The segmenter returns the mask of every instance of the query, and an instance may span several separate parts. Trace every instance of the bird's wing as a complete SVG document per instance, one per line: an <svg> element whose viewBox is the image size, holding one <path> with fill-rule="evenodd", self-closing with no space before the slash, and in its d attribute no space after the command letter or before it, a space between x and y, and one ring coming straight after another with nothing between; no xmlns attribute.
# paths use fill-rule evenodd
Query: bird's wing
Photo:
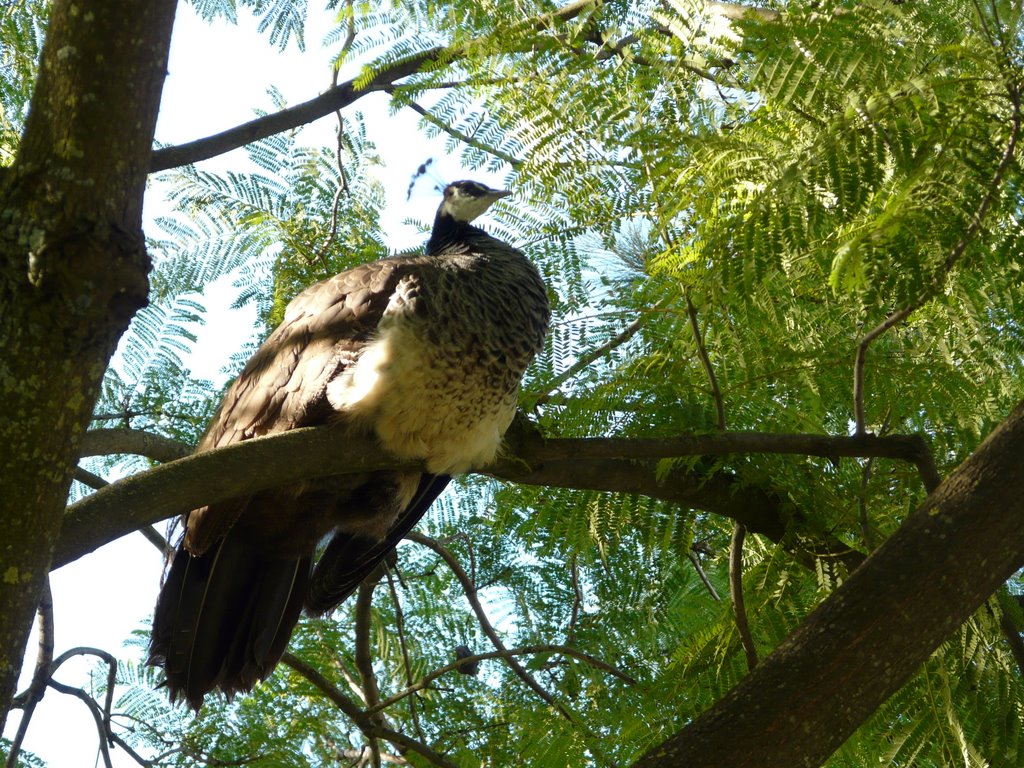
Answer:
<svg viewBox="0 0 1024 768"><path fill-rule="evenodd" d="M340 531L336 531L318 560L311 576L305 601L306 610L315 615L323 614L339 605L352 594L361 583L413 528L450 481L450 476L424 474L415 495L382 540L374 540Z"/></svg>
<svg viewBox="0 0 1024 768"><path fill-rule="evenodd" d="M331 413L325 395L326 384L356 360L360 350L374 332L400 282L425 263L424 257L400 257L361 265L309 287L288 305L283 321L263 343L228 390L197 448L198 452L265 435L325 422ZM188 516L186 546L194 555L204 552L234 524L246 503L245 498L194 510Z"/></svg>

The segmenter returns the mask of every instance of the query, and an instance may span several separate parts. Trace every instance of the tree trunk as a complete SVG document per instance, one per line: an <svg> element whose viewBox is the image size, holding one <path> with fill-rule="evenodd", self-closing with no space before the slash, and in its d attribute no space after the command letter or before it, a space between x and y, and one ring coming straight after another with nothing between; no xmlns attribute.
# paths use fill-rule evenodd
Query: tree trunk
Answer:
<svg viewBox="0 0 1024 768"><path fill-rule="evenodd" d="M6 416L0 423L0 596L0 730L6 718L36 606L57 540L79 439L87 425L108 360L133 314L146 303L148 263L141 230L142 199L167 59L175 0L57 0L54 4L31 107L15 163L0 179L0 397Z"/></svg>
<svg viewBox="0 0 1024 768"><path fill-rule="evenodd" d="M1020 470L1020 457L1024 452L1024 407L1021 403L1009 417L837 591L743 681L693 723L642 757L636 768L676 768L683 765L704 768L795 768L820 766L889 696L898 691L937 647L1008 578L1024 564L1024 474Z"/></svg>

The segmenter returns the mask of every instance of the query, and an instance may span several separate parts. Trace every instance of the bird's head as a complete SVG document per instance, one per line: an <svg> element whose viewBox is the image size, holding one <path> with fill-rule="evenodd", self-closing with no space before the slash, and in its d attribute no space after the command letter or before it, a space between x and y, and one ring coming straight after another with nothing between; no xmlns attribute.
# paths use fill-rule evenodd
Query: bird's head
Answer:
<svg viewBox="0 0 1024 768"><path fill-rule="evenodd" d="M481 183L468 180L454 182L446 186L443 193L443 200L438 210L438 217L449 217L458 223L467 224L485 212L495 201L512 193L507 190L498 190L492 189Z"/></svg>

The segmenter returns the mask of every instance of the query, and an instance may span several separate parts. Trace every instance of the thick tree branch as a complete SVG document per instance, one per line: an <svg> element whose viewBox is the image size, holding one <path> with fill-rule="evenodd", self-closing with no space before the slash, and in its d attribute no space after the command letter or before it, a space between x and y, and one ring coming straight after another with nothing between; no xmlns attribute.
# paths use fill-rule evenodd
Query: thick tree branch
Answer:
<svg viewBox="0 0 1024 768"><path fill-rule="evenodd" d="M748 530L780 542L787 529L780 501L759 488L741 487L732 475L676 470L659 473L657 459L685 456L763 453L826 456L875 456L917 462L931 461L920 436L863 436L777 435L740 432L667 438L591 438L546 440L523 431L509 435L507 456L482 471L496 478L530 484L639 494L726 516L743 523ZM197 507L312 478L403 467L419 468L387 457L372 440L354 438L340 430L327 427L303 429L249 441L174 461L112 484L69 506L52 567L62 566L129 532ZM852 569L863 557L837 541L821 540L814 542L815 555L842 558Z"/></svg>
<svg viewBox="0 0 1024 768"><path fill-rule="evenodd" d="M645 768L674 768L680 765L698 765L708 768L788 768L820 765L890 696L904 684L927 658L1024 563L1024 475L1019 468L1019 458L1024 452L1024 407L1022 403L942 485L828 598L768 657L725 697L678 734L653 749L635 765Z"/></svg>
<svg viewBox="0 0 1024 768"><path fill-rule="evenodd" d="M14 163L0 175L0 207L4 224L0 229L0 336L4 373L0 380L0 398L8 415L0 424L0 527L11 546L0 547L0 728L4 725L53 548L59 535L79 439L89 421L110 356L134 313L147 301L149 260L141 230L142 202L175 11L176 0L56 0L48 5L49 17L31 102Z"/></svg>

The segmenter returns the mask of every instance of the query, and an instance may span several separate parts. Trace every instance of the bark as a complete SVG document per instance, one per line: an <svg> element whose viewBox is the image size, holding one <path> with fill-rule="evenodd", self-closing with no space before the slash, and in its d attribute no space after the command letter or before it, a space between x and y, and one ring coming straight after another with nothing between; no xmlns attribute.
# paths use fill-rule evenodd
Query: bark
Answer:
<svg viewBox="0 0 1024 768"><path fill-rule="evenodd" d="M57 0L53 7L32 102L16 160L0 179L0 394L7 418L0 422L0 525L4 533L0 551L0 729L6 717L32 620L59 533L72 467L109 358L134 312L146 302L148 262L141 230L142 200L175 8L174 0Z"/></svg>
<svg viewBox="0 0 1024 768"><path fill-rule="evenodd" d="M794 453L822 451L825 455L896 455L909 462L918 462L919 437L855 438L803 435L754 435L747 433L651 439L606 438L576 439L543 439L521 421L513 427L502 459L480 471L498 479L533 485L638 494L728 517L788 548L796 556L810 565L815 558L834 557L853 571L863 560L863 555L828 534L812 530L798 511L779 497L760 488L742 485L733 474L675 467L660 472L658 459L686 455L741 453ZM371 439L356 439L331 427L309 427L240 443L178 460L109 485L68 508L61 539L54 554L53 568L61 567L111 541L145 526L203 505L317 477L408 467L383 452ZM164 440L135 436L125 430L88 432L83 440L83 452L92 455L114 447L118 453L148 448L150 458L172 458L182 447Z"/></svg>
<svg viewBox="0 0 1024 768"><path fill-rule="evenodd" d="M639 759L638 768L672 768L698 765L702 768L808 768L821 765L884 701L901 687L937 648L1024 563L1024 477L1018 463L1024 448L1024 405L1020 404L1008 418L837 591L743 681L693 723Z"/></svg>

